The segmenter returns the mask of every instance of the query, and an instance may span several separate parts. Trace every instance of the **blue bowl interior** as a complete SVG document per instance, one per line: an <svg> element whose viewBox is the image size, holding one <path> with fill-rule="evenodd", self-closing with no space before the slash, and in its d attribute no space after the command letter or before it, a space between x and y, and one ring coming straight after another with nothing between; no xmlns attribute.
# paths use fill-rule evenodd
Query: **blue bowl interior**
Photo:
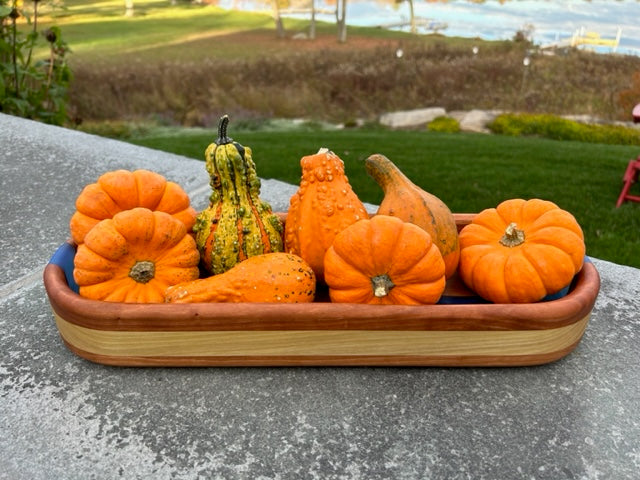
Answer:
<svg viewBox="0 0 640 480"><path fill-rule="evenodd" d="M75 246L65 242L56 251L50 259L49 263L57 265L63 269L67 282L67 283L72 290L77 293L79 292L79 288L73 277L74 259L76 250Z"/></svg>
<svg viewBox="0 0 640 480"><path fill-rule="evenodd" d="M63 269L68 285L74 292L79 293L79 288L73 278L74 260L76 249L72 244L64 242L56 251L51 258L49 263L57 265ZM466 304L491 303L476 295L466 296L443 295L438 303L441 304ZM550 301L564 297L570 291L571 284L556 293L545 297L542 301ZM590 262L589 257L585 257L585 262Z"/></svg>

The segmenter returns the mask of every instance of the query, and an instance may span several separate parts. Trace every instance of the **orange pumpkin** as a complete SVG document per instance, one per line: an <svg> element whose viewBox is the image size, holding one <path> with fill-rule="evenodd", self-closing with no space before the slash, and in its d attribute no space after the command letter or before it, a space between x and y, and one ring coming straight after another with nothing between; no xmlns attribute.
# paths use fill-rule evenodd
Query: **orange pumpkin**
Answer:
<svg viewBox="0 0 640 480"><path fill-rule="evenodd" d="M96 183L86 185L75 201L76 211L70 219L70 229L73 240L79 245L83 242L86 235L99 221L110 218L119 212L137 207L142 207L169 213L185 224L186 228L190 233L195 221L197 212L190 205L190 198L178 184L167 180L160 174L146 170L127 171L122 169L107 172L100 176Z"/></svg>
<svg viewBox="0 0 640 480"><path fill-rule="evenodd" d="M459 267L460 277L468 287L487 300L497 303L525 303L538 301L565 288L582 268L585 252L584 233L573 215L549 201L538 199L512 199L503 202L495 208L486 209L478 214L471 223L465 226L460 233L461 255Z"/></svg>
<svg viewBox="0 0 640 480"><path fill-rule="evenodd" d="M329 248L337 234L346 227L361 219L368 218L367 210L352 189L344 172L344 163L335 153L323 148L317 154L306 156L301 159L302 176L299 188L290 200L290 206L286 220L284 237L285 251L300 256L312 267L318 281L324 281L323 264L325 252Z"/></svg>
<svg viewBox="0 0 640 480"><path fill-rule="evenodd" d="M445 288L445 266L441 253L427 232L415 225L390 216L376 215L370 219L360 220L339 233L325 255L324 264L325 279L329 289L330 298L334 302L342 302L372 304L397 304L412 305L437 303Z"/></svg>
<svg viewBox="0 0 640 480"><path fill-rule="evenodd" d="M386 157L380 154L374 154L365 160L366 171L379 185L385 194L377 211L377 215L386 215L395 216L404 221L412 223L424 229L431 237L439 249L445 262L447 278L453 276L457 268L460 256L457 226L453 214L445 203L433 194L427 192L410 181L398 167Z"/></svg>
<svg viewBox="0 0 640 480"><path fill-rule="evenodd" d="M166 213L139 207L117 213L110 219L105 219L92 228L78 247L74 260L74 278L79 287L80 296L92 299L117 302L159 303L164 301L164 293L168 286L198 278L200 257L193 237L187 234L185 224Z"/></svg>

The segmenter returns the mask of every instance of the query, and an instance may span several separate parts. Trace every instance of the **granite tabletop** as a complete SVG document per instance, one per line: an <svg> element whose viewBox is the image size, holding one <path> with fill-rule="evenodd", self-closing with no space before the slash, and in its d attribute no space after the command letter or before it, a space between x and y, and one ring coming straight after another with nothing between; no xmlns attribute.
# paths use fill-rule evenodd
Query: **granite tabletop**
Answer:
<svg viewBox="0 0 640 480"><path fill-rule="evenodd" d="M117 168L151 168L183 186L199 209L208 198L208 178L201 162L82 133L0 114L0 265L4 273L0 282L0 478L13 479L306 479L636 479L640 471L640 270L592 258L601 278L601 289L583 339L574 351L562 359L542 366L509 368L305 367L149 368L111 367L89 362L69 351L60 339L42 282L42 270L57 247L68 238L68 223L78 191L106 171ZM295 186L264 178L261 195L276 210L285 211Z"/></svg>

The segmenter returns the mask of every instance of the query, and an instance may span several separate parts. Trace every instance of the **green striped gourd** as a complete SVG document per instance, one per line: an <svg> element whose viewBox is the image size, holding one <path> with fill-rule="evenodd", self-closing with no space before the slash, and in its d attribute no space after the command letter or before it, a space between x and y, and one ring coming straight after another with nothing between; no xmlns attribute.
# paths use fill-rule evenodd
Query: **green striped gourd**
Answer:
<svg viewBox="0 0 640 480"><path fill-rule="evenodd" d="M206 168L210 176L211 193L209 207L198 214L194 230L203 265L212 274L223 273L238 263L252 256L267 253L284 251L282 236L283 226L278 217L273 213L270 205L259 198L261 184L252 157L251 149L243 146L227 137L228 115L220 118L217 140L208 146L205 152Z"/></svg>

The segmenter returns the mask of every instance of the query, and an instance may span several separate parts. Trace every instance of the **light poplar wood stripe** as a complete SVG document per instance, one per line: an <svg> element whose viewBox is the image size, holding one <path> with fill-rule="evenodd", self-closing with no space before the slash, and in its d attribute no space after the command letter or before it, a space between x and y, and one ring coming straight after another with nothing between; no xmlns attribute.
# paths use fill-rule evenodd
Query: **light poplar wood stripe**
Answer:
<svg viewBox="0 0 640 480"><path fill-rule="evenodd" d="M581 339L589 319L589 315L577 322L560 328L543 330L505 331L417 331L323 330L301 331L290 330L270 331L188 331L168 332L110 331L88 329L66 321L54 313L60 334L72 346L92 354L106 356L165 357L188 356L192 357L239 356L337 356L342 355L353 356L366 355L387 356L410 355L453 356L496 356L500 357L550 354L575 344Z"/></svg>

